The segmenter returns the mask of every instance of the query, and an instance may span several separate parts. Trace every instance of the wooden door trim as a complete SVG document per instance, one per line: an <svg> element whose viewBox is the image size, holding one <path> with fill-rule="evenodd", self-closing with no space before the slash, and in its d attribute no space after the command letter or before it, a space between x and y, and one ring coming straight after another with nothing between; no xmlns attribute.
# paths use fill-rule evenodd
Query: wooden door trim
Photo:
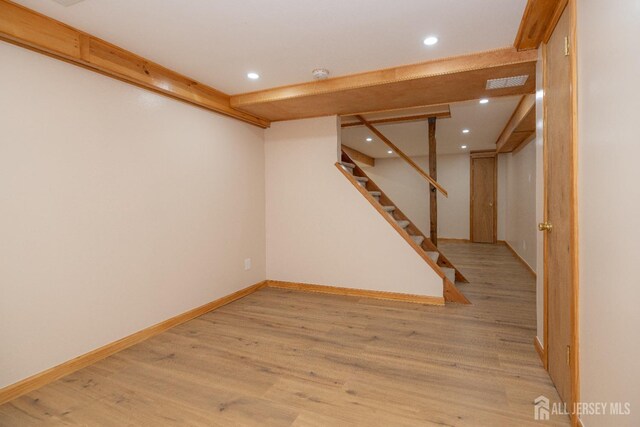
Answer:
<svg viewBox="0 0 640 427"><path fill-rule="evenodd" d="M543 70L543 91L547 92L548 83L547 72L547 42L555 29L555 25L564 11L571 13L571 20L569 33L570 63L571 98L572 118L571 131L572 137L571 146L572 158L569 172L571 182L570 213L570 250L572 276L571 283L572 305L570 312L571 328L570 380L572 391L572 402L567 402L570 407L575 407L576 402L580 402L579 340L579 267L578 248L579 240L578 209L578 180L577 176L578 162L577 152L578 142L577 57L577 37L576 32L577 22L576 0L569 0L557 15L558 19L548 31L548 36L542 46ZM549 294L548 277L548 240L545 233L543 248L543 291L544 311L543 334L544 338L543 355L543 363L547 372L549 369L548 339L549 323L548 298ZM543 139L544 207L545 222L547 220L548 198L548 155L547 142L548 138L547 113L547 104L543 101ZM571 414L571 422L574 427L581 424L577 414Z"/></svg>
<svg viewBox="0 0 640 427"><path fill-rule="evenodd" d="M498 203L497 182L498 176L497 172L498 166L498 158L495 150L480 150L470 152L470 197L469 201L470 205L470 231L469 240L473 243L473 221L474 217L473 213L474 187L474 160L484 158L494 158L494 173L493 218L493 244L497 243L497 230L498 226L497 221L497 207Z"/></svg>
<svg viewBox="0 0 640 427"><path fill-rule="evenodd" d="M570 201L571 205L572 227L572 266L573 271L572 278L573 303L572 308L573 333L572 346L573 350L571 355L572 359L571 374L574 402L580 402L579 361L579 259L578 251L579 245L578 210L578 114L577 81L577 0L569 0L569 6L571 14L571 25L569 37L571 78L572 92L572 148L573 152L572 161L572 196ZM573 421L576 426L580 423L578 416L574 414Z"/></svg>
<svg viewBox="0 0 640 427"><path fill-rule="evenodd" d="M547 234L543 234L543 324L544 358L543 363L545 370L549 369L548 345L549 341L548 334L549 327L548 322L549 318L548 303L548 246ZM547 143L548 139L548 124L547 102L543 99L543 217L543 221L546 222L548 217L548 157L548 147ZM546 93L548 85L547 68L547 43L541 45L542 52L543 70L543 92Z"/></svg>
<svg viewBox="0 0 640 427"><path fill-rule="evenodd" d="M494 157L494 183L493 194L494 192L493 199L493 244L497 243L497 236L498 224L497 217L498 195L497 189L498 179L498 158L497 153Z"/></svg>

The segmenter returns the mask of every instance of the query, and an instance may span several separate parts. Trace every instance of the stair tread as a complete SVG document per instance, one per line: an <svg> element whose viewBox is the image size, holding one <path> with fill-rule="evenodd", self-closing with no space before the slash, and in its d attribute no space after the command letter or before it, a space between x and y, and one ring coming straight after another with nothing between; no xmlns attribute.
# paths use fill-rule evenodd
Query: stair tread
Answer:
<svg viewBox="0 0 640 427"><path fill-rule="evenodd" d="M453 283L455 283L455 274L456 270L454 268L446 267L441 266L440 268L447 278Z"/></svg>
<svg viewBox="0 0 640 427"><path fill-rule="evenodd" d="M354 169L356 165L355 164L343 161L341 163L342 165L352 169Z"/></svg>
<svg viewBox="0 0 640 427"><path fill-rule="evenodd" d="M369 191L370 194L375 197L376 196L381 196L381 192L379 191Z"/></svg>
<svg viewBox="0 0 640 427"><path fill-rule="evenodd" d="M436 251L427 251L427 254L432 260L437 262L438 259L440 254Z"/></svg>
<svg viewBox="0 0 640 427"><path fill-rule="evenodd" d="M355 178L357 181L364 182L368 182L369 180L369 179L365 177L355 176Z"/></svg>
<svg viewBox="0 0 640 427"><path fill-rule="evenodd" d="M400 220L396 222L398 223L398 224L401 228L405 228L411 223L407 220Z"/></svg>
<svg viewBox="0 0 640 427"><path fill-rule="evenodd" d="M387 206L383 206L383 210L388 211L386 212L391 212L395 210L396 208L395 206L391 205Z"/></svg>
<svg viewBox="0 0 640 427"><path fill-rule="evenodd" d="M342 169L348 173L352 175L354 174L354 169L344 165L341 165Z"/></svg>
<svg viewBox="0 0 640 427"><path fill-rule="evenodd" d="M424 240L424 238L423 236L415 235L411 235L411 238L419 245L421 245Z"/></svg>

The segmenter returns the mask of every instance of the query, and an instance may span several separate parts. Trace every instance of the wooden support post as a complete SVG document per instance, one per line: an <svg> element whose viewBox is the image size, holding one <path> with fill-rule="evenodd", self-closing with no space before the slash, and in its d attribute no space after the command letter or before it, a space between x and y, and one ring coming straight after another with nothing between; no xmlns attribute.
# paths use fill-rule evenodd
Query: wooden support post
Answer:
<svg viewBox="0 0 640 427"><path fill-rule="evenodd" d="M435 134L436 132L436 118L431 116L428 120L429 148L429 175L435 180L437 180L437 171L436 138ZM437 218L437 192L435 187L430 184L430 238L434 245L438 245L437 226L438 223Z"/></svg>

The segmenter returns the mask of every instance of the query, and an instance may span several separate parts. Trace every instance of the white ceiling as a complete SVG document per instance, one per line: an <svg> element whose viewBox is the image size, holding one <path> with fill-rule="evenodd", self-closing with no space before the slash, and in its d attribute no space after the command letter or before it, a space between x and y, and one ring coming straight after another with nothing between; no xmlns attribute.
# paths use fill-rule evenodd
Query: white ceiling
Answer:
<svg viewBox="0 0 640 427"><path fill-rule="evenodd" d="M472 150L495 149L497 140L520 100L521 96L491 98L488 104L479 104L478 100L450 104L451 118L443 119L437 119L436 124L437 154L446 154L463 153ZM401 150L409 156L419 156L428 154L428 127L427 120L415 122L376 125L377 128ZM396 153L388 154L388 147L365 127L350 127L342 129L342 143L375 158L396 157ZM462 129L470 129L469 134L463 134ZM373 138L373 142L366 142L367 137ZM461 145L467 145L467 149L461 149Z"/></svg>
<svg viewBox="0 0 640 427"><path fill-rule="evenodd" d="M335 76L425 61L436 58L498 48L512 45L527 0L189 0L85 0L67 8L51 0L13 0L23 5L78 28L227 93L234 94L308 81L314 68L325 67ZM437 35L441 41L433 47L425 47L421 42L428 35ZM263 77L257 81L250 81L245 77L248 71L258 72Z"/></svg>

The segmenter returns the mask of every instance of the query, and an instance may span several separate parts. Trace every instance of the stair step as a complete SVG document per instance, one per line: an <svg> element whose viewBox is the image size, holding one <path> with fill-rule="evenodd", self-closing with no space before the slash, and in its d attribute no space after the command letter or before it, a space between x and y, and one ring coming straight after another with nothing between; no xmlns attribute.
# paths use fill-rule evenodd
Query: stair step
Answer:
<svg viewBox="0 0 640 427"><path fill-rule="evenodd" d="M341 162L341 165L344 170L353 176L355 165L352 164L347 162Z"/></svg>
<svg viewBox="0 0 640 427"><path fill-rule="evenodd" d="M355 178L360 186L366 189L366 185L369 180L368 178L364 177L355 176Z"/></svg>
<svg viewBox="0 0 640 427"><path fill-rule="evenodd" d="M411 235L411 237L414 241L416 244L421 245L425 238L422 236L415 235Z"/></svg>
<svg viewBox="0 0 640 427"><path fill-rule="evenodd" d="M438 259L440 254L438 253L440 252L432 251L428 251L427 254L434 262L437 262Z"/></svg>
<svg viewBox="0 0 640 427"><path fill-rule="evenodd" d="M375 198L379 201L379 199L381 196L381 192L379 191L369 191L370 194Z"/></svg>
<svg viewBox="0 0 640 427"><path fill-rule="evenodd" d="M407 220L401 220L397 221L398 225L402 228L405 228L409 226L410 222Z"/></svg>
<svg viewBox="0 0 640 427"><path fill-rule="evenodd" d="M448 279L453 283L455 283L455 269L441 266L440 268Z"/></svg>
<svg viewBox="0 0 640 427"><path fill-rule="evenodd" d="M354 174L354 169L346 167L347 166L342 165L342 169L346 171L348 173L352 175Z"/></svg>
<svg viewBox="0 0 640 427"><path fill-rule="evenodd" d="M389 213L393 212L396 208L396 207L392 205L390 206L384 206L382 207L385 212Z"/></svg>

